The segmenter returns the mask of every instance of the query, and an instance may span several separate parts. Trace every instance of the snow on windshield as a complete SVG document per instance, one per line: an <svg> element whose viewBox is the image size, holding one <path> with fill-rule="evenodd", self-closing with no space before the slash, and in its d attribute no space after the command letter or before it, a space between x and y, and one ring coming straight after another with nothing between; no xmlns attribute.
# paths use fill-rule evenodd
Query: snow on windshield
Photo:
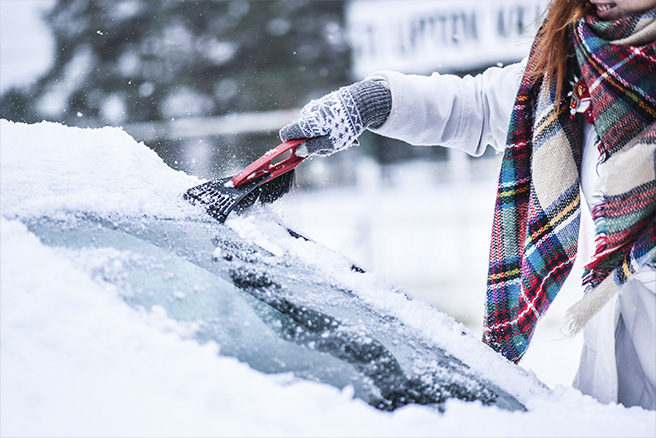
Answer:
<svg viewBox="0 0 656 438"><path fill-rule="evenodd" d="M49 123L27 125L0 121L1 272L0 279L1 435L6 436L25 435L108 436L478 436L654 436L656 413L636 408L600 404L569 387L557 387L553 392L542 388L535 377L500 359L472 337L461 337L462 326L417 300L406 300L399 294L386 294L374 287L375 276L339 276L343 268L318 246L270 232L266 214L230 218L227 224L242 236L276 252L291 251L348 284L362 299L397 317L467 362L474 370L493 377L525 402L529 412L509 412L475 403L448 400L444 414L422 406L408 406L391 413L379 411L352 397L352 387L341 390L325 385L260 374L237 360L216 355L222 347L211 342L201 345L187 336L187 329L166 316L161 308L142 313L129 307L111 284L98 280L55 249L42 244L19 219L84 210L104 217L123 216L189 217L200 213L180 200L180 193L201 181L167 167L156 154L118 128L80 129Z"/></svg>

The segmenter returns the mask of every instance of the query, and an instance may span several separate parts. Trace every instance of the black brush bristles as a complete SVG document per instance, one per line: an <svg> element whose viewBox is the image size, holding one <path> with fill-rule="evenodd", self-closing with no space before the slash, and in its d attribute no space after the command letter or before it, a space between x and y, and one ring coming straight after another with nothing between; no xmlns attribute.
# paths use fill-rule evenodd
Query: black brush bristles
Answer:
<svg viewBox="0 0 656 438"><path fill-rule="evenodd" d="M295 179L295 171L293 170L281 175L276 178L265 183L260 186L260 194L259 199L262 204L266 204L274 202L289 192L294 185Z"/></svg>
<svg viewBox="0 0 656 438"><path fill-rule="evenodd" d="M223 223L231 211L242 212L251 207L258 199L263 204L272 203L290 191L294 183L294 171L292 170L273 179L263 184L262 182L269 177L264 175L254 180L236 187L231 184L231 177L205 183L191 188L183 194L183 198L192 204L202 206L210 216Z"/></svg>

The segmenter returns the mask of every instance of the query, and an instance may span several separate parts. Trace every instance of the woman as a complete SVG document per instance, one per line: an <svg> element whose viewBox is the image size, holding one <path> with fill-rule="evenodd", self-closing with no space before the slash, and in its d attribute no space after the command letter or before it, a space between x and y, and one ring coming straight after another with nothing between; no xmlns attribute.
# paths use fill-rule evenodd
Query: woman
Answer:
<svg viewBox="0 0 656 438"><path fill-rule="evenodd" d="M574 386L600 400L656 410L656 144L656 0L553 0L527 60L504 68L491 68L476 77L459 78L451 75L416 76L387 71L373 73L366 80L338 90L303 107L298 121L281 129L281 139L308 138L303 153L327 155L355 144L364 129L419 145L439 145L458 148L476 156L482 154L487 144L504 153L499 180L490 254L484 341L511 361L518 362L526 350L537 323L555 297L571 269L576 254L581 213L592 214L595 224L595 251L584 272L585 297L570 309L569 317L573 334L585 327L583 353ZM586 207L580 208L580 192L584 193Z"/></svg>

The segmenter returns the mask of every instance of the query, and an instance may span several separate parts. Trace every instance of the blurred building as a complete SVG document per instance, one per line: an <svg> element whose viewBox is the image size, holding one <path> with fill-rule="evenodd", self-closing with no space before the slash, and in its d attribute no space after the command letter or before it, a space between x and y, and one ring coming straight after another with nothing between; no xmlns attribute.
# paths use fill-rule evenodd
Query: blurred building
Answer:
<svg viewBox="0 0 656 438"><path fill-rule="evenodd" d="M455 2L449 1L430 1L354 0L347 6L347 26L352 52L352 74L355 79L361 79L373 71L383 69L419 74L472 71L481 70L492 65L503 65L519 61L528 54L529 48L540 22L540 17L548 2L532 0L517 1L503 0L499 1L463 0Z"/></svg>

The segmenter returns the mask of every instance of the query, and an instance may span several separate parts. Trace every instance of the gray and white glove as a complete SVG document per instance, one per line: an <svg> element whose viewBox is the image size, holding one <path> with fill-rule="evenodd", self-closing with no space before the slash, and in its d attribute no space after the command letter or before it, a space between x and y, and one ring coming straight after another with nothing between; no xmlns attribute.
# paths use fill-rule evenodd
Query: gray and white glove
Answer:
<svg viewBox="0 0 656 438"><path fill-rule="evenodd" d="M358 138L365 129L369 127L378 128L386 121L390 113L392 104L391 95L388 89L381 81L363 81L339 89L330 93L319 99L311 101L301 109L299 120L282 128L279 134L283 141L295 139L310 138L297 149L297 155L306 155L315 154L325 156L347 148L352 145L358 145Z"/></svg>

